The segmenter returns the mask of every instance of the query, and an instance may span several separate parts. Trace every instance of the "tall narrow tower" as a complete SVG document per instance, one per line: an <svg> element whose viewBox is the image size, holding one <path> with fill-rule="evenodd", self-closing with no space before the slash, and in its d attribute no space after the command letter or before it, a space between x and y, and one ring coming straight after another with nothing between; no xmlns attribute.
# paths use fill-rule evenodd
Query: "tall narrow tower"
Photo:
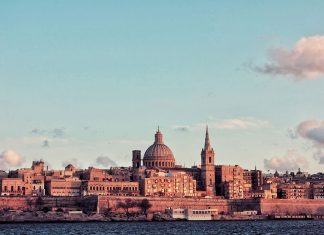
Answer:
<svg viewBox="0 0 324 235"><path fill-rule="evenodd" d="M201 177L202 185L208 196L213 196L216 194L215 189L215 173L214 156L215 156L213 148L211 148L208 130L208 125L206 128L205 143L205 145L201 152Z"/></svg>
<svg viewBox="0 0 324 235"><path fill-rule="evenodd" d="M133 170L138 168L141 167L141 151L139 150L133 150L132 153L132 160Z"/></svg>
<svg viewBox="0 0 324 235"><path fill-rule="evenodd" d="M139 179L139 169L141 166L141 151L139 150L133 150L132 153L132 177L134 181L138 181Z"/></svg>

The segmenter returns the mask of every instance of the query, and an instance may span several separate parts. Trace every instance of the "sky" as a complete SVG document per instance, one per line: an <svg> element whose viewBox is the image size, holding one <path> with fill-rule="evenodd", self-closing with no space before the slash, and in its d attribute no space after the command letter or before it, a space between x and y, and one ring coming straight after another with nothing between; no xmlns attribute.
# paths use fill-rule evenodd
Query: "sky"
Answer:
<svg viewBox="0 0 324 235"><path fill-rule="evenodd" d="M177 164L188 166L200 165L200 151L204 144L205 128L208 124L216 164L239 165L247 169L257 168L266 171L295 171L299 168L312 173L324 170L324 26L323 1L210 1L99 1L62 1L28 1L2 0L0 6L0 168L6 170L30 166L33 160L43 159L50 168L61 169L70 162L81 168L94 167L131 166L131 150L138 149L144 151L152 144L158 125L164 136L164 141L173 151Z"/></svg>

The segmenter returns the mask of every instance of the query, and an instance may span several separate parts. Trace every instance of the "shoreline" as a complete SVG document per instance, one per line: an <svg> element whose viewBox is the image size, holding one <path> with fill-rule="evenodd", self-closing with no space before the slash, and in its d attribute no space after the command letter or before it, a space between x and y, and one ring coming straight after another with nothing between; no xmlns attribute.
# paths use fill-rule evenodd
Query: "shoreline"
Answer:
<svg viewBox="0 0 324 235"><path fill-rule="evenodd" d="M310 219L274 219L256 219L258 220L249 219L243 220L245 219L240 219L236 220L172 220L166 221L168 220L162 221L106 221L98 220L78 221L76 220L72 221L68 221L64 220L60 221L61 220L55 221L6 221L8 222L2 221L1 220L0 225L9 224L53 224L57 223L59 224L64 223L68 224L79 223L161 223L165 222L169 223L180 222L189 222L187 223L196 222L216 222L214 223L221 222L238 222L255 221L253 222L260 221L322 221L324 220Z"/></svg>
<svg viewBox="0 0 324 235"><path fill-rule="evenodd" d="M61 218L44 218L40 217L30 218L32 217L26 218L22 217L18 218L6 218L0 217L0 224L34 224L57 223L118 223L137 223L135 222L143 223L166 222L214 222L237 221L299 221L314 220L323 221L324 219L323 217L319 218L315 216L311 217L304 217L300 216L296 218L296 216L291 218L280 217L276 218L275 216L260 216L238 217L234 217L230 215L224 215L218 219L208 220L189 220L183 219L161 218L156 218L130 217L129 219L121 218L109 218L97 214L93 216L87 216L80 218L73 218L69 217Z"/></svg>

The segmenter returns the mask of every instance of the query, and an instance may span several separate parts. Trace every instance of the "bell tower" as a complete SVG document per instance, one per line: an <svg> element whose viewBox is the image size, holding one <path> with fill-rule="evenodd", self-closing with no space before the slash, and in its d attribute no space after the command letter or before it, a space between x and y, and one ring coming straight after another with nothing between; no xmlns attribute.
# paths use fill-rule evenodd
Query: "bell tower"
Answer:
<svg viewBox="0 0 324 235"><path fill-rule="evenodd" d="M141 151L139 150L133 150L132 153L132 163L133 169L137 169L141 167Z"/></svg>
<svg viewBox="0 0 324 235"><path fill-rule="evenodd" d="M132 178L134 181L138 181L140 177L139 176L139 170L141 167L141 151L139 150L133 150L132 153Z"/></svg>
<svg viewBox="0 0 324 235"><path fill-rule="evenodd" d="M215 171L214 156L215 156L213 148L211 148L208 130L208 125L206 128L205 141L205 145L201 152L201 177L202 185L204 189L206 192L207 196L213 196L216 194L215 189Z"/></svg>

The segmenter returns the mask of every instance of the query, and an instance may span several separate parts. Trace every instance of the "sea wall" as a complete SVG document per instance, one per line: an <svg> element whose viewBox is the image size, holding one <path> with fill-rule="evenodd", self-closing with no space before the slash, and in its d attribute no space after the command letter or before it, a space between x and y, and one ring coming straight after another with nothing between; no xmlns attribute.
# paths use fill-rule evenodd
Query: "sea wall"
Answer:
<svg viewBox="0 0 324 235"><path fill-rule="evenodd" d="M23 197L1 196L0 199L0 210L8 209L17 210L23 210L34 209L38 207L59 208L65 208L74 210L95 211L101 213L105 212L108 208L112 211L122 211L117 206L119 202L124 201L128 198L138 202L144 199L148 199L151 205L150 211L155 212L164 212L166 208L181 208L204 209L206 208L217 209L220 214L232 214L233 212L249 210L249 211L254 210L263 215L292 215L303 214L324 215L324 200L317 200L307 199L297 200L275 199L254 199L232 200L209 198L172 198L150 197L121 197L101 196L77 197L42 197L41 203L37 202L38 197ZM135 207L130 209L130 211L137 211L141 209Z"/></svg>
<svg viewBox="0 0 324 235"><path fill-rule="evenodd" d="M260 202L260 212L265 215L271 215L275 214L282 215L286 215L307 214L311 214L324 215L324 200L302 199L297 200L275 199L261 199Z"/></svg>
<svg viewBox="0 0 324 235"><path fill-rule="evenodd" d="M49 197L47 196L40 199L38 197L26 196L0 196L0 210L7 209L16 210L20 210L33 209L38 207L59 208L74 208L72 209L86 208L87 210L96 211L97 207L98 198L95 196L91 197L91 196L82 198L78 197Z"/></svg>
<svg viewBox="0 0 324 235"><path fill-rule="evenodd" d="M229 200L223 199L201 198L172 198L150 197L152 198L144 197L135 197L137 198L132 198L133 200L140 201L144 199L148 199L151 205L150 211L164 212L166 208L183 208L202 209L206 209L208 208L213 209L217 209L219 213L225 213L223 214L231 213L235 211L254 210L260 211L259 200ZM130 197L116 197L98 196L98 212L103 212L106 208L110 208L114 211L118 211L118 207L117 204L122 201ZM137 208L132 208L133 211L140 210Z"/></svg>

